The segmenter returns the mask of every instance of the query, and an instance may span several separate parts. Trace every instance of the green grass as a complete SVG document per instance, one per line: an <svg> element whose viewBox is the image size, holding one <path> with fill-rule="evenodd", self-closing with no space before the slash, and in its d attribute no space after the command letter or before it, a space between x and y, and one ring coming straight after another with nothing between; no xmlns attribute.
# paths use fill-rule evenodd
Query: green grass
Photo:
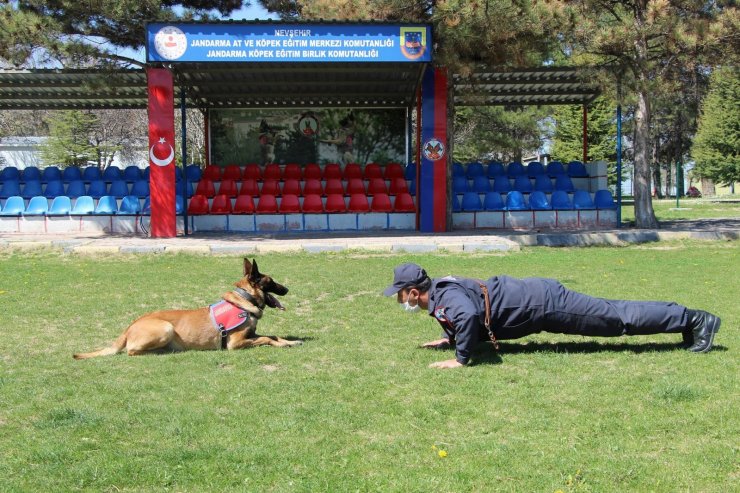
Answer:
<svg viewBox="0 0 740 493"><path fill-rule="evenodd" d="M652 202L656 216L659 221L673 220L689 220L719 218L740 218L740 198L735 202L706 199L697 199L681 198L677 207L675 198L662 200L654 199ZM622 222L634 222L634 206L622 206Z"/></svg>
<svg viewBox="0 0 740 493"><path fill-rule="evenodd" d="M216 301L241 273L241 258L168 255L82 257L49 253L0 253L0 491L33 491L465 491L562 492L689 491L728 492L738 487L738 347L740 242L674 242L619 248L555 249L537 248L506 255L272 254L258 257L260 268L291 288L282 301L288 311L266 313L260 332L307 339L303 346L287 349L263 348L234 352L190 352L131 358L124 355L74 362L71 353L104 346L138 315L155 309L197 307ZM418 349L417 344L439 337L439 329L430 317L406 314L378 292L390 282L394 264L417 260L433 275L457 274L481 277L497 274L555 277L573 289L611 298L666 299L717 312L724 321L714 351L700 356L679 349L677 335L608 339L585 339L548 334L502 343L500 355L481 346L471 367L453 370L428 369L428 363L453 357L453 353Z"/></svg>

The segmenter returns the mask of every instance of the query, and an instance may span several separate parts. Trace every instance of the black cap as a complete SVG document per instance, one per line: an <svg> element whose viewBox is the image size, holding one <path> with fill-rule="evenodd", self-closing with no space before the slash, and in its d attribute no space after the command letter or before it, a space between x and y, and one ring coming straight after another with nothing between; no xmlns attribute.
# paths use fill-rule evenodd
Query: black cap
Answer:
<svg viewBox="0 0 740 493"><path fill-rule="evenodd" d="M409 286L415 286L420 284L428 278L427 274L421 266L413 263L407 263L397 266L394 270L394 282L383 291L384 296L390 296L395 294L399 291Z"/></svg>

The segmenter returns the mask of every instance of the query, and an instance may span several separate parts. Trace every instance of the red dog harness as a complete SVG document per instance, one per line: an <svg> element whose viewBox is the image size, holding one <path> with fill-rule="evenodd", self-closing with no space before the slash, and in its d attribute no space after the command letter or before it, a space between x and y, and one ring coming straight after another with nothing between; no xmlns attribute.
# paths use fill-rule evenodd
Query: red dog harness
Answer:
<svg viewBox="0 0 740 493"><path fill-rule="evenodd" d="M221 348L226 349L228 337L229 333L244 323L253 314L225 300L222 300L214 304L210 305L209 310L210 316L213 324L219 330L221 338Z"/></svg>

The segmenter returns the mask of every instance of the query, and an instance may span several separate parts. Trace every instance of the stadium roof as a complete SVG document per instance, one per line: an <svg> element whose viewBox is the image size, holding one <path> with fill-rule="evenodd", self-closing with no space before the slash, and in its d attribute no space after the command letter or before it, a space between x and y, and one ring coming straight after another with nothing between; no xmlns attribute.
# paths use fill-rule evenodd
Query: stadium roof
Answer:
<svg viewBox="0 0 740 493"><path fill-rule="evenodd" d="M395 63L370 63L190 63L173 66L177 101L181 87L185 89L188 107L207 108L322 107L413 107L425 64ZM78 109L147 108L147 95L146 71L139 69L106 71L102 70L39 69L33 70L1 69L0 74L0 109ZM587 104L599 95L598 87L580 79L577 68L543 68L508 71L478 70L466 77L453 73L454 104L459 106L476 105L504 106L569 104Z"/></svg>

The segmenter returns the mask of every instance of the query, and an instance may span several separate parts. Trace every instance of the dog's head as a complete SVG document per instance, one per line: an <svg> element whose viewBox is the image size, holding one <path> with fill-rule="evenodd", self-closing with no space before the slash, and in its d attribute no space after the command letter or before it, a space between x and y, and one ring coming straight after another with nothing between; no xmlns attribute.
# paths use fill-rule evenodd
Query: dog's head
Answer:
<svg viewBox="0 0 740 493"><path fill-rule="evenodd" d="M262 298L267 306L283 310L285 309L280 303L272 294L282 296L288 293L288 288L276 282L270 276L260 273L255 259L250 263L248 259L244 257L244 269L243 278L235 284L240 288L244 289L254 296Z"/></svg>

